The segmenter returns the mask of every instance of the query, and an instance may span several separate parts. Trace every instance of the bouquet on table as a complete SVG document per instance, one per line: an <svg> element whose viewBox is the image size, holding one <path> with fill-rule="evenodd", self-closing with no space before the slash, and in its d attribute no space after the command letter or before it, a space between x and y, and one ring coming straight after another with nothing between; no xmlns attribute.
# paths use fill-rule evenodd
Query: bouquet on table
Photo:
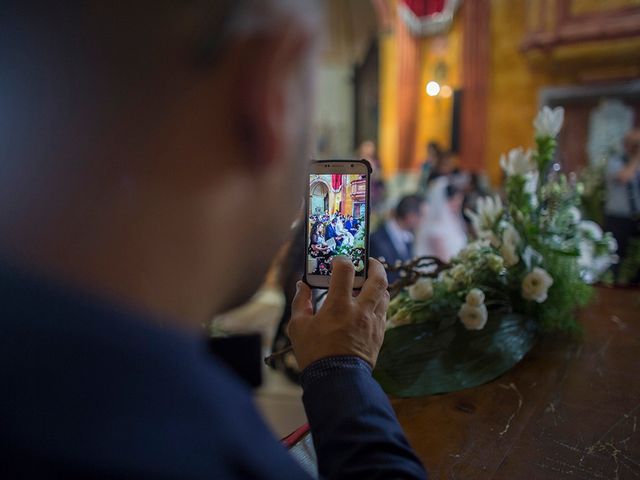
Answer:
<svg viewBox="0 0 640 480"><path fill-rule="evenodd" d="M400 396L414 396L453 391L478 385L496 378L517 363L532 348L538 333L574 332L580 329L573 315L576 308L587 304L592 296L591 284L600 279L617 260L615 239L593 222L581 219L580 202L582 186L573 174L565 175L554 161L556 138L562 126L564 110L545 107L534 120L536 150L513 149L499 160L506 176L504 201L498 196L479 199L476 212L467 211L477 239L469 243L448 265L428 257L390 268L399 271L401 278L391 289L395 294L388 311L388 329L375 373L376 377L388 393Z"/></svg>

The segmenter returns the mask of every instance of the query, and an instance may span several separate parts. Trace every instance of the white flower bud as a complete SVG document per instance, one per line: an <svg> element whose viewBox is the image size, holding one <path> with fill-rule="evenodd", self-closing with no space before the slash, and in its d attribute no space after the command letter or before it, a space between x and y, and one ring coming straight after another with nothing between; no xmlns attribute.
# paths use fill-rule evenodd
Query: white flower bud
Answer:
<svg viewBox="0 0 640 480"><path fill-rule="evenodd" d="M515 248L509 244L505 243L500 247L500 253L504 261L504 265L508 268L513 266L517 264L520 259L517 253Z"/></svg>
<svg viewBox="0 0 640 480"><path fill-rule="evenodd" d="M498 273L502 271L505 265L504 259L498 255L492 254L487 255L487 264L490 269L494 272Z"/></svg>
<svg viewBox="0 0 640 480"><path fill-rule="evenodd" d="M466 304L477 307L483 305L485 299L485 295L483 291L477 288L472 288L466 296Z"/></svg>
<svg viewBox="0 0 640 480"><path fill-rule="evenodd" d="M479 306L473 306L466 303L461 306L458 316L467 330L481 330L485 325L488 318L488 314L486 306L483 304Z"/></svg>
<svg viewBox="0 0 640 480"><path fill-rule="evenodd" d="M536 137L550 137L555 138L561 130L564 119L564 108L559 107L552 109L545 105L542 110L538 114L533 124L536 132Z"/></svg>

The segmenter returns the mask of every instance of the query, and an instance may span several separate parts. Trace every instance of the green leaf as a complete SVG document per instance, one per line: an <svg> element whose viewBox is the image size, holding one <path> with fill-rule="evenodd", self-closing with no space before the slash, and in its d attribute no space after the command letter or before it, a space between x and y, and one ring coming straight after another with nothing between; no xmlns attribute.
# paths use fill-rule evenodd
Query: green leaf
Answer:
<svg viewBox="0 0 640 480"><path fill-rule="evenodd" d="M535 322L529 318L516 313L506 314L491 314L485 328L479 331L469 331L458 321L450 328L438 332L428 331L423 324L415 324L398 327L387 331L382 349L373 375L388 394L400 397L414 397L455 391L476 386L495 379L518 363L534 345L536 336Z"/></svg>

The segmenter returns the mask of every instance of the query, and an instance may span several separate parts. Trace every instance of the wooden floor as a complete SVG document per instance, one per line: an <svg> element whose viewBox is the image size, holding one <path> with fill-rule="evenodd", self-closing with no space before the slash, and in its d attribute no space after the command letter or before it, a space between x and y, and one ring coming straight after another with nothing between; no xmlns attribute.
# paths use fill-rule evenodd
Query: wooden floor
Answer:
<svg viewBox="0 0 640 480"><path fill-rule="evenodd" d="M511 371L492 383L457 393L414 399L393 399L393 405L409 439L430 472L433 479L640 479L640 290L598 289L598 301L578 315L586 331L582 339L569 342L555 339L545 339Z"/></svg>

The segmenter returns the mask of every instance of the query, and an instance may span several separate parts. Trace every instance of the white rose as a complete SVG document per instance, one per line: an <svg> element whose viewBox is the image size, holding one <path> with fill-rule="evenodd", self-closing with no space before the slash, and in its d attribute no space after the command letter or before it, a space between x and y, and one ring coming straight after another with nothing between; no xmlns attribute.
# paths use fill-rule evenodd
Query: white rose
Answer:
<svg viewBox="0 0 640 480"><path fill-rule="evenodd" d="M550 137L555 138L561 130L564 119L564 108L559 107L552 109L545 105L542 110L538 114L533 124L536 132L536 137Z"/></svg>
<svg viewBox="0 0 640 480"><path fill-rule="evenodd" d="M424 278L419 280L414 284L408 288L408 293L410 298L415 301L425 301L430 299L433 295L433 283L431 279L427 278Z"/></svg>
<svg viewBox="0 0 640 480"><path fill-rule="evenodd" d="M483 304L479 306L473 306L466 303L461 306L458 316L467 330L481 330L485 325L488 318L488 314L486 306Z"/></svg>
<svg viewBox="0 0 640 480"><path fill-rule="evenodd" d="M537 165L533 159L533 155L530 149L526 151L520 146L509 151L507 155L501 155L500 164L504 172L509 176L520 175L524 176L537 171Z"/></svg>
<svg viewBox="0 0 640 480"><path fill-rule="evenodd" d="M553 283L553 279L543 268L536 267L523 278L522 285L522 296L527 300L532 300L542 304L547 298L549 289Z"/></svg>
<svg viewBox="0 0 640 480"><path fill-rule="evenodd" d="M472 288L466 296L466 302L468 305L477 307L483 305L485 299L485 295L483 291L477 288Z"/></svg>

